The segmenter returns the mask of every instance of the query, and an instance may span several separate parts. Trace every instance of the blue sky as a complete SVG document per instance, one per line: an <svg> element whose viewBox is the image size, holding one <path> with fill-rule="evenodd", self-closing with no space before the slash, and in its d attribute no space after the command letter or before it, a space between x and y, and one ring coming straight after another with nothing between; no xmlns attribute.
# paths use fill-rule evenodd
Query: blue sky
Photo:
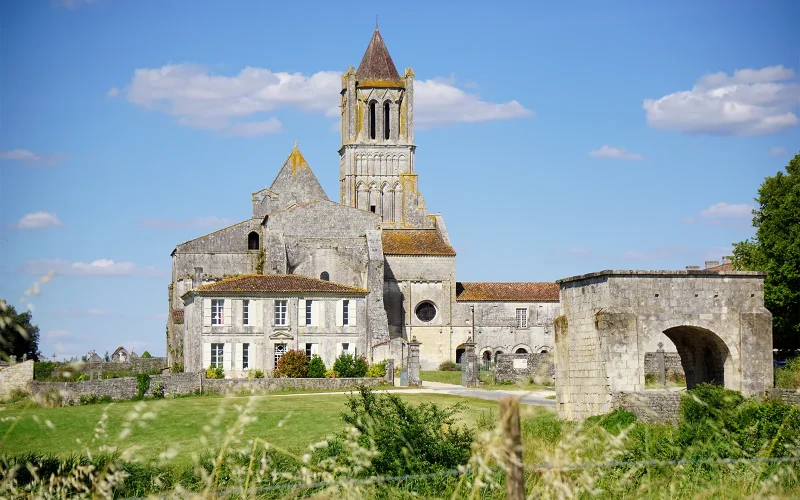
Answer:
<svg viewBox="0 0 800 500"><path fill-rule="evenodd" d="M417 170L429 212L442 212L457 254L457 278L463 281L545 281L605 269L681 269L729 254L732 243L753 236L749 211L762 179L782 169L799 149L800 2L790 1L750 2L460 2L412 2L365 8L330 2L32 0L0 3L0 296L19 309L31 306L41 331L41 351L63 357L125 346L163 356L171 252L175 245L250 216L250 193L270 184L296 141L331 199L338 198L338 74L359 63L379 15L381 33L399 70L413 66L417 80Z"/></svg>

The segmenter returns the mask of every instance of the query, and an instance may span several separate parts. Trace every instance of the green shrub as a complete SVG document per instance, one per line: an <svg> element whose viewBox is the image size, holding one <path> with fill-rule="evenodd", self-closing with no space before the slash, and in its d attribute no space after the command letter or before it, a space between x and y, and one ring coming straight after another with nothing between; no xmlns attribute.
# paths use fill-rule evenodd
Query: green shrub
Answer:
<svg viewBox="0 0 800 500"><path fill-rule="evenodd" d="M394 394L377 394L367 387L359 387L359 395L348 397L348 412L342 415L345 423L358 429L360 433L359 442L364 448L373 445L379 453L362 473L366 476L377 475L397 476L398 475L428 473L453 469L465 464L470 456L474 430L463 425L456 425L456 415L464 409L463 403L444 408L432 403L413 404L407 403ZM340 448L342 454L347 453Z"/></svg>
<svg viewBox="0 0 800 500"><path fill-rule="evenodd" d="M309 362L307 376L310 378L324 378L326 369L324 362L320 356L315 354L312 357L311 361Z"/></svg>
<svg viewBox="0 0 800 500"><path fill-rule="evenodd" d="M142 399L150 386L150 375L146 374L137 374L137 392L138 398Z"/></svg>
<svg viewBox="0 0 800 500"><path fill-rule="evenodd" d="M113 402L113 399L108 395L97 396L95 395L81 395L79 399L79 404L82 405L101 404L105 404Z"/></svg>
<svg viewBox="0 0 800 500"><path fill-rule="evenodd" d="M380 361L382 362L375 363L369 367L367 371L366 376L372 378L383 378L386 374L386 361Z"/></svg>
<svg viewBox="0 0 800 500"><path fill-rule="evenodd" d="M795 357L795 358L788 360L785 366L777 368L775 371L775 387L781 388L794 389L800 388L800 357Z"/></svg>
<svg viewBox="0 0 800 500"><path fill-rule="evenodd" d="M150 358L152 357L150 353L148 351L144 351L141 356L141 358Z"/></svg>
<svg viewBox="0 0 800 500"><path fill-rule="evenodd" d="M610 433L617 435L623 430L634 424L636 421L636 416L627 410L617 409L609 414L590 417L586 419L587 423L593 423L598 425Z"/></svg>
<svg viewBox="0 0 800 500"><path fill-rule="evenodd" d="M264 378L264 373L261 369L257 369L255 370L250 370L248 373L248 378L251 378L260 379Z"/></svg>
<svg viewBox="0 0 800 500"><path fill-rule="evenodd" d="M275 370L275 377L302 378L307 377L309 361L305 351L297 350L288 350L279 360Z"/></svg>
<svg viewBox="0 0 800 500"><path fill-rule="evenodd" d="M652 385L658 383L658 375L654 373L645 373L645 384L648 385Z"/></svg>
<svg viewBox="0 0 800 500"><path fill-rule="evenodd" d="M217 367L208 367L206 370L206 379L225 379L223 367L219 366Z"/></svg>
<svg viewBox="0 0 800 500"><path fill-rule="evenodd" d="M348 353L343 353L334 361L333 370L337 375L338 377L347 378L358 378L363 377L367 374L368 367L367 360L363 357L355 357Z"/></svg>
<svg viewBox="0 0 800 500"><path fill-rule="evenodd" d="M161 399L165 397L165 389L164 385L162 381L158 381L155 385L152 391L152 396L157 399Z"/></svg>
<svg viewBox="0 0 800 500"><path fill-rule="evenodd" d="M330 369L325 371L324 376L326 378L339 378L339 375L332 369Z"/></svg>
<svg viewBox="0 0 800 500"><path fill-rule="evenodd" d="M183 371L183 364L179 362L174 362L170 368L170 372L173 373L182 373Z"/></svg>
<svg viewBox="0 0 800 500"><path fill-rule="evenodd" d="M450 361L448 360L443 362L439 365L438 370L443 371L460 371L460 366L455 363L456 362Z"/></svg>

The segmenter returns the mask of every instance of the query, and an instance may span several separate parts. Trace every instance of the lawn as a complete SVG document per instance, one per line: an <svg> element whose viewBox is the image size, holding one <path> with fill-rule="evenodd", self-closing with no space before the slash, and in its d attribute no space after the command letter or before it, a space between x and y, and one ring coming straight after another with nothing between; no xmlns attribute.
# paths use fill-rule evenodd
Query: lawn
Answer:
<svg viewBox="0 0 800 500"><path fill-rule="evenodd" d="M509 384L499 384L493 383L490 372L480 371L480 389L497 390L554 390L554 387L527 383ZM462 372L458 371L440 371L421 371L420 376L421 380L426 381L461 385L461 380Z"/></svg>
<svg viewBox="0 0 800 500"><path fill-rule="evenodd" d="M334 394L318 396L256 396L251 399L247 397L198 397L147 401L143 403L125 402L48 409L21 405L0 405L0 455L13 455L29 452L65 455L80 452L87 447L95 453L103 445L140 447L136 455L141 458L153 458L170 449L177 449L177 461L190 461L192 453L199 453L207 449L218 449L224 438L223 429L230 428L248 404L256 420L245 427L242 436L244 441L257 437L293 452L299 452L309 444L320 441L344 428L341 418L347 396ZM462 422L474 427L481 415L498 414L497 402L445 395L419 394L402 394L402 399L414 403L433 401L441 405L450 405L463 400L467 407L460 417ZM118 438L126 425L131 427L130 435L123 440ZM97 428L101 429L98 440L92 440ZM103 425L98 425L105 413L109 416Z"/></svg>
<svg viewBox="0 0 800 500"><path fill-rule="evenodd" d="M420 377L422 381L424 381L444 383L457 385L461 385L462 371L437 371L420 371Z"/></svg>

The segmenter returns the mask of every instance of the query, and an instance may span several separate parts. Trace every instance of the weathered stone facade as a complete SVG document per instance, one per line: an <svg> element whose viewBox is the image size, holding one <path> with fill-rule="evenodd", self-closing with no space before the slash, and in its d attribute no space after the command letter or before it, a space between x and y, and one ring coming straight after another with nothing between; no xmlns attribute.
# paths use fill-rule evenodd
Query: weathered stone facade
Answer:
<svg viewBox="0 0 800 500"><path fill-rule="evenodd" d="M553 380L553 355L550 353L522 353L520 354L501 354L497 356L494 375L496 381L501 383L510 382L531 382L541 384L552 384Z"/></svg>
<svg viewBox="0 0 800 500"><path fill-rule="evenodd" d="M759 394L772 385L772 351L771 314L763 306L763 273L753 272L664 271L605 271L561 280L561 315L556 321L556 377L557 405L560 416L569 419L579 419L611 411L614 393L644 391L645 355L653 340L663 334L671 339L680 355L689 389L702 382L718 383L747 395Z"/></svg>
<svg viewBox="0 0 800 500"><path fill-rule="evenodd" d="M26 391L29 385L33 381L34 373L34 361L30 360L20 363L9 365L0 366L0 400L6 399L16 391Z"/></svg>

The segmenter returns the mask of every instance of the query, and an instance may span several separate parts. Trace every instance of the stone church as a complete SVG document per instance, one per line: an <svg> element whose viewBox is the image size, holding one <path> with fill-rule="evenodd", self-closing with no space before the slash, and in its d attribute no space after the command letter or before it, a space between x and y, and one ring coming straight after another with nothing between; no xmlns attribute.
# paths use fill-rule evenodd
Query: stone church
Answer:
<svg viewBox="0 0 800 500"><path fill-rule="evenodd" d="M349 68L342 76L341 102L340 201L330 201L296 144L270 186L252 194L252 215L244 221L178 245L173 251L167 330L167 351L170 364L182 366L185 371L198 371L213 365L223 367L228 377L246 376L250 369L272 370L285 351L296 348L322 357L328 367L341 352L363 355L372 361L392 357L401 360L407 353L406 341L416 338L420 343L422 369L434 369L445 360L460 361L464 343L473 338L480 356L489 361L499 353L551 351L554 346L553 321L559 314L559 286L555 283L513 283L461 282L456 280L456 256L441 214L429 213L419 188L414 137L414 73L409 67L401 77L377 28L357 69Z"/></svg>

